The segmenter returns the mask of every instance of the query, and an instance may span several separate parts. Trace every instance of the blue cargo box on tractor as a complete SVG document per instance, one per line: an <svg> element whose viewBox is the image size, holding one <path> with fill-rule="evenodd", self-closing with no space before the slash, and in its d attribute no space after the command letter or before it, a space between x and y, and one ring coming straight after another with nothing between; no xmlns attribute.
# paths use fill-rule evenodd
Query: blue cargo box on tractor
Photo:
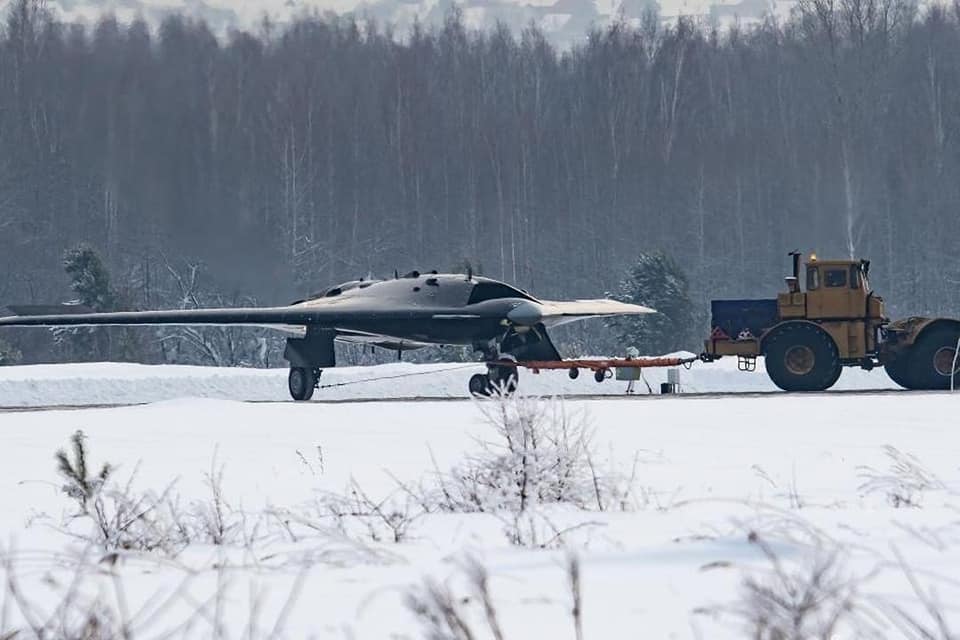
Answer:
<svg viewBox="0 0 960 640"><path fill-rule="evenodd" d="M748 333L753 336L759 336L779 321L777 299L739 299L737 300L715 300L711 302L711 327L722 332L729 337L746 337Z"/></svg>

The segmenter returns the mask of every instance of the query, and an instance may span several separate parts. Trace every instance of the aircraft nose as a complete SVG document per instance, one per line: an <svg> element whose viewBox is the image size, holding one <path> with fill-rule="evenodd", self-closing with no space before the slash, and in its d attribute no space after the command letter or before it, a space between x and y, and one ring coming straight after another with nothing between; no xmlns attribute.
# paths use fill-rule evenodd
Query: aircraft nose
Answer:
<svg viewBox="0 0 960 640"><path fill-rule="evenodd" d="M528 301L523 301L516 304L507 314L507 318L511 323L524 326L534 326L542 320L543 314L538 304Z"/></svg>

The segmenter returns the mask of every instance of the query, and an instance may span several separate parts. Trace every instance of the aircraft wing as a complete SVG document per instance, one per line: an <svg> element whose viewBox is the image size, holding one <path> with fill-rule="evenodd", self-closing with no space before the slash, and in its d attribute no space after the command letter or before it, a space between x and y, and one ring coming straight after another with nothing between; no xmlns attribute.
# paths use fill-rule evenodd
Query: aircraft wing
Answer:
<svg viewBox="0 0 960 640"><path fill-rule="evenodd" d="M341 323L348 325L359 320L377 320L408 319L417 314L417 310L360 310L331 305L327 306L294 305L290 306L254 308L225 308L92 313L76 313L76 307L64 304L60 310L54 307L44 307L44 314L21 313L31 308L17 307L7 307L15 314L0 318L0 326L70 326L195 325L271 327L294 331L299 327L310 325L335 328Z"/></svg>
<svg viewBox="0 0 960 640"><path fill-rule="evenodd" d="M632 304L609 299L597 299L593 300L555 301L541 301L541 310L544 324L548 327L586 318L627 315L642 315L656 313L654 309L640 305Z"/></svg>
<svg viewBox="0 0 960 640"><path fill-rule="evenodd" d="M347 303L335 300L324 304L308 303L277 307L134 311L114 312L79 312L76 305L29 307L8 307L14 314L0 319L0 326L59 326L196 325L270 327L291 333L303 332L303 327L312 326L337 329L341 339L375 343L378 334L365 334L364 328L396 320L432 320L440 317L454 319L481 317L483 313L502 313L501 309L473 312L469 314L453 313L438 314L434 308L410 306L395 308ZM654 313L654 309L607 299L591 300L522 302L506 314L507 318L521 325L533 325L539 322L551 326L586 318L619 315L636 315ZM389 342L391 336L379 336Z"/></svg>

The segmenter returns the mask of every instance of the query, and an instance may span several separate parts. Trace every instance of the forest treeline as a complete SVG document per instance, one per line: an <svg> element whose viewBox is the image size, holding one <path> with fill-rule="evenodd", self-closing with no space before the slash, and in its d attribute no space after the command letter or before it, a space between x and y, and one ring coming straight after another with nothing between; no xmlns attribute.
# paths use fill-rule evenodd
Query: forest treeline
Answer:
<svg viewBox="0 0 960 640"><path fill-rule="evenodd" d="M559 52L539 30L471 32L454 9L440 28L419 27L398 37L389 27L306 14L294 22L216 37L204 23L175 15L153 30L141 21L123 25L107 15L93 27L59 23L35 0L13 1L0 36L0 303L47 303L70 299L62 255L81 241L97 248L128 308L181 307L196 303L285 303L339 281L412 269L452 269L466 264L543 296L596 296L613 290L641 251L663 251L685 270L700 308L712 297L768 297L780 288L791 249L872 258L875 287L895 313L960 313L960 24L958 6L932 5L922 11L902 0L800 0L791 20L722 30L685 18L665 26L652 14L638 24L617 23L589 33L581 46Z"/></svg>

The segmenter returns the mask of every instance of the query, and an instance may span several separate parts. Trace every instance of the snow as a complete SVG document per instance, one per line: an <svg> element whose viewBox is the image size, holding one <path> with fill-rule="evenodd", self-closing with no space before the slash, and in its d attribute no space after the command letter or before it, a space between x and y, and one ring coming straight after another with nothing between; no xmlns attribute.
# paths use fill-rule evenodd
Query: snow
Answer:
<svg viewBox="0 0 960 640"><path fill-rule="evenodd" d="M253 401L287 401L286 369L259 370L254 369L108 363L0 367L0 407L73 406L146 403L185 397L196 397ZM468 377L484 370L481 365L454 363L428 364L395 363L370 367L340 367L324 371L322 385L341 385L318 390L313 400L376 399L418 397L445 398L466 398ZM777 390L763 371L762 358L755 373L737 372L736 359L723 359L711 364L695 363L689 371L681 369L681 383L685 391L697 393L730 392L771 392ZM536 395L564 394L569 395L622 394L626 383L613 381L597 384L589 371L583 371L577 380L569 380L566 371L547 371L537 374L524 370L521 374L521 385L525 392ZM881 369L871 372L847 368L834 388L840 390L897 388ZM655 393L667 378L666 369L646 369L643 374ZM645 392L646 386L640 381L636 388Z"/></svg>
<svg viewBox="0 0 960 640"><path fill-rule="evenodd" d="M952 626L959 625L957 584L951 579L960 568L958 397L947 393L897 393L638 398L566 398L563 409L590 421L598 465L629 473L635 459L642 499L634 512L587 512L559 505L542 512L557 528L578 527L565 536L565 548L514 547L506 538L509 515L432 513L414 519L407 539L399 543L315 533L292 540L276 534L247 547L190 546L174 558L129 552L111 569L90 549L97 570L88 589L112 603L119 583L130 612L173 598L161 611L162 629L173 628L221 589L217 610L231 637L241 637L252 619L266 636L280 617L283 637L351 638L425 637L403 601L428 576L466 595L464 563L473 556L491 572L490 588L506 638L574 638L564 566L569 552L582 562L584 638L738 638L747 635L734 613L745 573L770 567L747 534L756 530L789 566L803 566L815 540L844 550L844 575L860 577L858 598L890 612L892 601L922 616L913 589L895 557L900 554L924 590L934 588ZM42 605L53 606L51 574L66 584L83 545L62 532L62 516L72 508L60 491L52 454L79 428L87 433L92 467L106 460L119 465L120 479L136 470L135 487L160 491L174 481L182 502L209 494L204 474L223 464L225 498L252 518L308 504L326 492L342 492L353 481L377 500L456 465L493 437L477 401L390 402L392 396L445 393L459 397L470 369L440 372L449 365L398 365L336 371L342 381L373 375L434 371L420 380L392 379L348 391L377 401L354 403L245 403L236 399L285 399L284 372L120 365L41 366L0 369L1 404L48 403L47 391L65 395L74 403L92 393L100 403L152 402L142 406L0 413L0 539L12 545L15 573L24 593ZM763 373L741 374L724 361L683 373L697 390L769 390ZM568 379L559 372L524 378L524 389L622 392L623 383ZM910 476L893 468L912 459L935 483L915 489L915 507L895 508L888 493L909 491ZM845 388L889 386L882 372L846 371ZM212 622L196 622L183 637L210 637ZM905 637L878 614L879 637ZM137 637L158 637L158 628ZM876 492L864 484L874 477ZM169 399L157 402L152 390ZM289 613L280 614L292 595Z"/></svg>

